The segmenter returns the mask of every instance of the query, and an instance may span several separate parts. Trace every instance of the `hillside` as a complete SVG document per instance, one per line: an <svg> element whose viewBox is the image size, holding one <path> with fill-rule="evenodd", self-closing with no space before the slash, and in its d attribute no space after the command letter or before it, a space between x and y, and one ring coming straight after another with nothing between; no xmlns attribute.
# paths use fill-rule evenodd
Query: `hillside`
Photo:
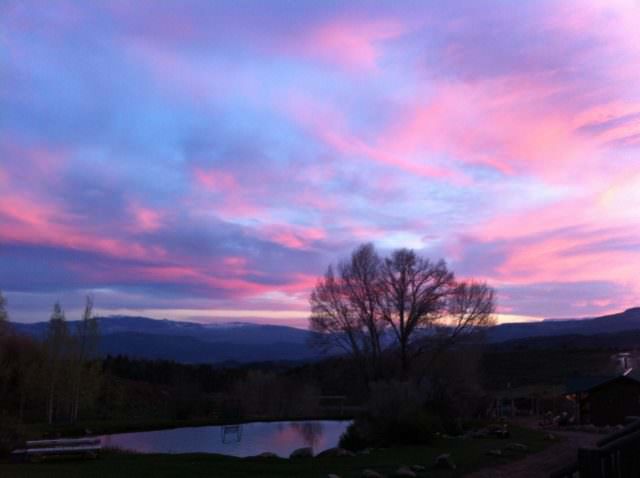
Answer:
<svg viewBox="0 0 640 478"><path fill-rule="evenodd" d="M311 360L317 358L316 352L307 345L311 332L291 327L245 323L204 324L153 319L144 317L114 316L98 318L101 334L100 350L102 355L126 355L137 358L166 359L187 363L201 363L275 361L287 360L292 361ZM14 323L14 328L18 331L42 340L47 328L47 321L30 324ZM71 329L76 326L76 321L68 321Z"/></svg>
<svg viewBox="0 0 640 478"><path fill-rule="evenodd" d="M627 309L623 312L594 318L560 320L550 319L539 322L504 324L494 327L488 334L488 340L493 343L502 342L516 339L547 336L578 335L592 335L614 333L635 330L640 330L640 307Z"/></svg>
<svg viewBox="0 0 640 478"><path fill-rule="evenodd" d="M257 324L237 322L213 324L205 324L127 316L98 317L102 337L101 344L101 353L115 355L120 354L138 358L169 359L187 363L203 363L273 361L303 361L316 359L320 356L307 344L312 332L287 326ZM517 348L563 348L634 347L640 336L640 308L632 308L620 313L589 319L559 320L548 320L530 323L504 324L494 327L487 332L488 341L494 349ZM15 330L42 339L47 327L46 321L32 324L14 323ZM75 321L69 321L70 328L75 327Z"/></svg>

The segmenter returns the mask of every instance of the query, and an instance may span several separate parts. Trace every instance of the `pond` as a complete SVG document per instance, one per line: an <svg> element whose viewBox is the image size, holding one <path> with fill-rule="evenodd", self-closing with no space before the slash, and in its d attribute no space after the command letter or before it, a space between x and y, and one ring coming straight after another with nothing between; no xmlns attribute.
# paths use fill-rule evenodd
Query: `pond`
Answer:
<svg viewBox="0 0 640 478"><path fill-rule="evenodd" d="M346 429L351 421L314 420L304 421L255 422L229 426L215 426L180 428L154 431L107 435L100 437L104 447L115 448L143 453L214 453L242 457L255 455L265 452L272 452L282 457L288 457L293 450L303 447L312 447L315 453L337 446L341 435Z"/></svg>

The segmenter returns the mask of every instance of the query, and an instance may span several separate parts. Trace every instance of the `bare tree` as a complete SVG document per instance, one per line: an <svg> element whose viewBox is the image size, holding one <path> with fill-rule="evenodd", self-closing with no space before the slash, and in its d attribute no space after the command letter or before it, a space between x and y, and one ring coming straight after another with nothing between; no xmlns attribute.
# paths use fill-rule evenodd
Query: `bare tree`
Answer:
<svg viewBox="0 0 640 478"><path fill-rule="evenodd" d="M421 332L433 326L445 316L447 300L455 283L453 273L449 271L444 261L433 262L417 255L413 250L400 249L393 252L390 258L385 259L381 278L382 288L379 300L382 307L382 317L392 331L395 338L400 356L402 371L405 376L408 372L412 361L420 351L420 347L414 347L414 343L422 338Z"/></svg>
<svg viewBox="0 0 640 478"><path fill-rule="evenodd" d="M90 370L88 371L89 361L94 358L97 351L99 335L97 321L93 316L93 297L87 296L82 319L78 325L76 335L75 345L74 370L73 396L71 403L70 418L72 422L77 421L80 407L81 393L85 381L88 377Z"/></svg>
<svg viewBox="0 0 640 478"><path fill-rule="evenodd" d="M56 402L61 374L65 361L68 357L69 335L64 312L58 302L54 306L47 331L46 344L49 388L47 402L47 420L49 424L53 423L56 407Z"/></svg>
<svg viewBox="0 0 640 478"><path fill-rule="evenodd" d="M9 378L11 375L11 370L7 362L9 358L9 354L7 350L7 343L8 339L7 335L8 323L8 315L6 309L7 301L0 290L0 400L4 399L9 382Z"/></svg>
<svg viewBox="0 0 640 478"><path fill-rule="evenodd" d="M342 262L339 267L340 274L345 293L349 298L350 305L368 339L366 350L372 361L373 372L377 374L378 363L382 350L381 339L385 325L379 312L379 305L380 283L379 279L382 262L373 245L369 243L360 246L353 252L349 261Z"/></svg>
<svg viewBox="0 0 640 478"><path fill-rule="evenodd" d="M310 299L311 308L310 327L314 334L314 341L322 350L341 349L351 355L360 365L366 379L375 378L378 371L380 359L387 351L399 353L402 374L406 379L416 358L425 356L428 350L434 356L452 346L459 338L492 324L495 301L494 291L488 285L474 282L458 282L443 260L434 262L408 249L398 249L382 260L371 244L365 244L355 250L348 261L339 262L337 275L331 265L312 293Z"/></svg>
<svg viewBox="0 0 640 478"><path fill-rule="evenodd" d="M1 290L0 292L0 335L5 334L8 329L8 319L9 319L7 311L7 300L3 295Z"/></svg>
<svg viewBox="0 0 640 478"><path fill-rule="evenodd" d="M462 281L456 283L447 298L446 309L446 314L438 325L437 333L433 339L422 341L421 350L429 348L431 352L426 365L422 371L422 376L429 372L429 368L439 357L464 338L476 337L489 327L495 325L495 291L485 283L470 281Z"/></svg>
<svg viewBox="0 0 640 478"><path fill-rule="evenodd" d="M473 281L458 283L450 295L447 307L447 315L450 321L449 326L450 330L448 334L450 340L456 340L459 336L475 333L487 327L495 324L495 291L485 283L481 283Z"/></svg>
<svg viewBox="0 0 640 478"><path fill-rule="evenodd" d="M349 354L356 360L367 377L372 377L376 372L381 350L380 336L384 325L378 312L378 280L381 261L375 250L371 244L365 244L354 251L349 261L339 263L337 276L331 265L313 290L310 297L311 312L310 327L313 332L313 343L324 351L340 349Z"/></svg>

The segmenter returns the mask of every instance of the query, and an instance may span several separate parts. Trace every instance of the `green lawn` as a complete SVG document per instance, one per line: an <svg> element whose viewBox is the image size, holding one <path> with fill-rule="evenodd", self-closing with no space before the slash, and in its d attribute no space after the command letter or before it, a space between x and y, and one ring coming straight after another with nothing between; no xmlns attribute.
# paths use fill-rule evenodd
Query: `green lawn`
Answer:
<svg viewBox="0 0 640 478"><path fill-rule="evenodd" d="M502 447L511 442L524 443L530 447L530 454L541 450L549 444L543 440L544 433L526 429L512 428L512 438L508 440L480 439L440 439L431 447L408 447L377 450L370 454L353 457L301 459L297 460L273 459L242 459L208 454L178 455L143 455L105 452L98 460L64 460L32 464L0 464L0 477L70 478L81 477L103 478L140 477L146 478L191 477L214 477L218 478L271 477L325 478L329 472L337 474L342 478L359 478L362 470L369 467L390 476L400 465L420 464L430 467L436 456L442 453L450 453L459 468L454 472L429 470L422 476L456 477L480 468L498 464L518 457L496 458L485 455L488 450Z"/></svg>

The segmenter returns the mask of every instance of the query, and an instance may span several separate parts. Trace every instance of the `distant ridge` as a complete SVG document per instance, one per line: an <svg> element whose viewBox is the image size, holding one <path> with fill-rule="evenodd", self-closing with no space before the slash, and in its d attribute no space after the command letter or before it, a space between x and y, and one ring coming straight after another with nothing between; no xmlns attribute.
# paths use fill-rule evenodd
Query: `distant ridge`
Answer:
<svg viewBox="0 0 640 478"><path fill-rule="evenodd" d="M577 319L549 319L539 322L504 324L499 325L491 329L488 333L489 342L503 342L509 340L547 336L574 335L589 335L606 334L636 330L640 330L640 307L633 307L622 312L593 318Z"/></svg>
<svg viewBox="0 0 640 478"><path fill-rule="evenodd" d="M98 318L101 336L100 346L102 355L126 355L139 358L174 360L187 363L198 363L276 361L303 361L317 359L319 355L307 345L311 332L287 326L257 324L237 322L210 324L176 321L136 316L110 316ZM15 330L32 336L38 339L44 338L47 328L47 321L29 324L13 323ZM76 321L68 321L70 329L75 327Z"/></svg>
<svg viewBox="0 0 640 478"><path fill-rule="evenodd" d="M152 359L167 359L188 363L214 363L229 362L244 363L262 361L307 361L321 358L307 343L313 332L288 326L259 324L237 322L210 324L176 321L136 316L110 316L98 318L101 331L101 353ZM522 341L532 344L575 343L598 343L609 340L626 343L627 339L620 333L633 332L628 339L640 337L640 307L634 307L619 313L589 319L549 320L527 323L503 324L494 327L487 331L487 340L493 344ZM14 329L42 340L47 328L47 321L29 324L14 323ZM70 327L74 327L76 321L69 321ZM538 340L547 337L553 340Z"/></svg>

